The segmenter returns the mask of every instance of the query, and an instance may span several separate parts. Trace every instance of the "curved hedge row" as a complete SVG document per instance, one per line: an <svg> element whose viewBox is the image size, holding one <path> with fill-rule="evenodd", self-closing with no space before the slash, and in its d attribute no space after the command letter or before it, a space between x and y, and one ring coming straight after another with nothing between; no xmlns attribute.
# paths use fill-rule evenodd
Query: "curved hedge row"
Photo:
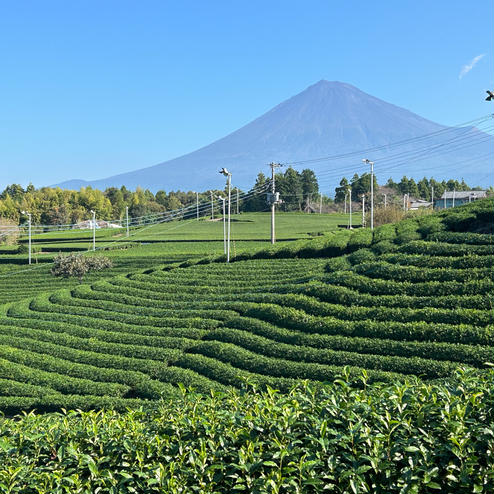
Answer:
<svg viewBox="0 0 494 494"><path fill-rule="evenodd" d="M490 280L479 280L463 282L451 281L442 282L436 281L418 283L414 283L403 281L384 280L377 278L370 278L353 272L343 271L333 273L329 273L321 277L320 280L326 283L344 286L364 293L380 295L403 295L423 297L432 296L448 296L452 294L461 295L488 295L492 293L494 288L494 283Z"/></svg>

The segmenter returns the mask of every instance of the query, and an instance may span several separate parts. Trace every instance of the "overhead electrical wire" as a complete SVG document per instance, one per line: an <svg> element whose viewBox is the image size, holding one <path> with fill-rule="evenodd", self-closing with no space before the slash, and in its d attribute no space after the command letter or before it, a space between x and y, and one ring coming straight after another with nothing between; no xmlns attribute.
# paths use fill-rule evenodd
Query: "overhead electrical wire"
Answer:
<svg viewBox="0 0 494 494"><path fill-rule="evenodd" d="M305 160L289 161L282 163L287 166L291 166L303 164L314 163L320 161L327 161L343 159L355 156L359 156L364 153L368 154L374 152L384 150L388 150L395 147L404 145L435 137L450 132L456 132L463 129L467 131L475 130L474 125L479 125L494 118L494 114L489 114L482 117L454 126L445 128L438 131L411 138L393 142L388 144L362 149L345 153L326 156Z"/></svg>

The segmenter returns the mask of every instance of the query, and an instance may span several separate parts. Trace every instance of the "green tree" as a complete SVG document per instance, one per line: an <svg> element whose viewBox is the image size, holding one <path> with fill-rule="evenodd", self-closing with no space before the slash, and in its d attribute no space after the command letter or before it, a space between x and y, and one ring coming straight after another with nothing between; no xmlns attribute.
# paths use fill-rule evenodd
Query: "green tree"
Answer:
<svg viewBox="0 0 494 494"><path fill-rule="evenodd" d="M279 190L283 204L283 209L286 211L301 210L303 195L303 191L301 177L297 171L290 166L284 173L280 184L276 186L276 190Z"/></svg>
<svg viewBox="0 0 494 494"><path fill-rule="evenodd" d="M340 180L340 185L335 190L335 203L341 203L345 201L345 198L348 190L349 184L349 182L347 178L343 177L341 181Z"/></svg>
<svg viewBox="0 0 494 494"><path fill-rule="evenodd" d="M429 182L426 177L423 177L417 184L419 198L426 200L430 200L431 196L431 190L430 192Z"/></svg>
<svg viewBox="0 0 494 494"><path fill-rule="evenodd" d="M307 204L310 198L315 199L318 194L319 190L318 182L315 174L313 170L308 169L304 169L300 174L300 178L302 189L302 194L304 199Z"/></svg>
<svg viewBox="0 0 494 494"><path fill-rule="evenodd" d="M256 181L253 188L249 190L249 197L243 201L242 207L242 211L251 212L258 211L262 211L267 208L266 193L259 193L268 183L267 179L263 173L259 173L257 176Z"/></svg>

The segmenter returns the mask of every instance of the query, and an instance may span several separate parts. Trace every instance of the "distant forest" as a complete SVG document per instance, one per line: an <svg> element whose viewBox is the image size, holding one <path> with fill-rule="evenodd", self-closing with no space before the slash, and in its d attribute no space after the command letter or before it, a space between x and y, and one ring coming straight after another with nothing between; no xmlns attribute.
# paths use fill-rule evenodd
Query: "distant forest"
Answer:
<svg viewBox="0 0 494 494"><path fill-rule="evenodd" d="M91 210L96 211L97 219L118 221L124 219L127 206L130 218L137 218L155 213L180 210L182 208L195 205L197 200L203 205L214 199L215 209L219 211L218 195L225 196L226 190L208 190L203 192L165 191L161 190L155 193L138 188L132 192L124 186L119 188L111 187L103 191L87 187L77 191L45 187L36 189L32 184L24 189L21 185L13 184L6 187L0 195L0 217L19 224L26 220L21 211L31 212L33 223L49 225L59 224L68 225L89 219ZM279 209L283 211L313 211L320 204L326 207L343 202L350 186L352 190L352 198L356 200L364 194L370 194L370 174L354 175L351 180L343 178L335 191L334 199L324 195L321 197L317 177L313 170L305 169L299 172L289 166L284 172L275 174L276 189L282 200ZM430 200L432 186L436 198L441 196L445 190L451 191L478 190L478 187L472 188L463 181L451 180L439 182L431 178L424 178L417 182L412 178L404 176L399 183L389 179L384 187L398 195L409 194L412 198ZM255 183L249 191L239 191L239 212L265 211L269 209L265 194L270 190L271 179L259 172ZM232 188L232 201L236 201L237 189ZM380 190L374 175L374 186L376 193ZM209 214L206 206L201 215ZM232 211L236 211L236 203Z"/></svg>

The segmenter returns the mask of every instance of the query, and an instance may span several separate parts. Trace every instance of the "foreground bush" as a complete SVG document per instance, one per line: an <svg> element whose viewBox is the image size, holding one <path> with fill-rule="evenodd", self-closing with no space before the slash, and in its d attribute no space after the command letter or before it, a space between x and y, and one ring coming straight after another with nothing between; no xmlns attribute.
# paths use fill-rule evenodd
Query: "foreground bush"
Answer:
<svg viewBox="0 0 494 494"><path fill-rule="evenodd" d="M81 284L85 274L90 271L97 271L108 268L112 268L113 264L111 259L103 256L87 257L76 254L72 254L66 255L60 254L54 258L53 265L51 269L51 275L58 277L77 277Z"/></svg>
<svg viewBox="0 0 494 494"><path fill-rule="evenodd" d="M33 414L0 420L0 491L14 493L125 493L129 492L150 493L230 493L234 492L257 493L425 493L438 492L464 494L493 492L494 474L490 463L493 447L492 414L494 372L478 373L459 371L453 380L429 385L414 379L404 383L368 385L362 375L363 389L352 387L345 375L332 384L317 388L305 382L283 395L269 388L262 393L253 389L212 394L208 397L184 391L173 403L162 403L154 410L136 410L120 413L111 411L87 412L74 411L61 414L38 415Z"/></svg>

